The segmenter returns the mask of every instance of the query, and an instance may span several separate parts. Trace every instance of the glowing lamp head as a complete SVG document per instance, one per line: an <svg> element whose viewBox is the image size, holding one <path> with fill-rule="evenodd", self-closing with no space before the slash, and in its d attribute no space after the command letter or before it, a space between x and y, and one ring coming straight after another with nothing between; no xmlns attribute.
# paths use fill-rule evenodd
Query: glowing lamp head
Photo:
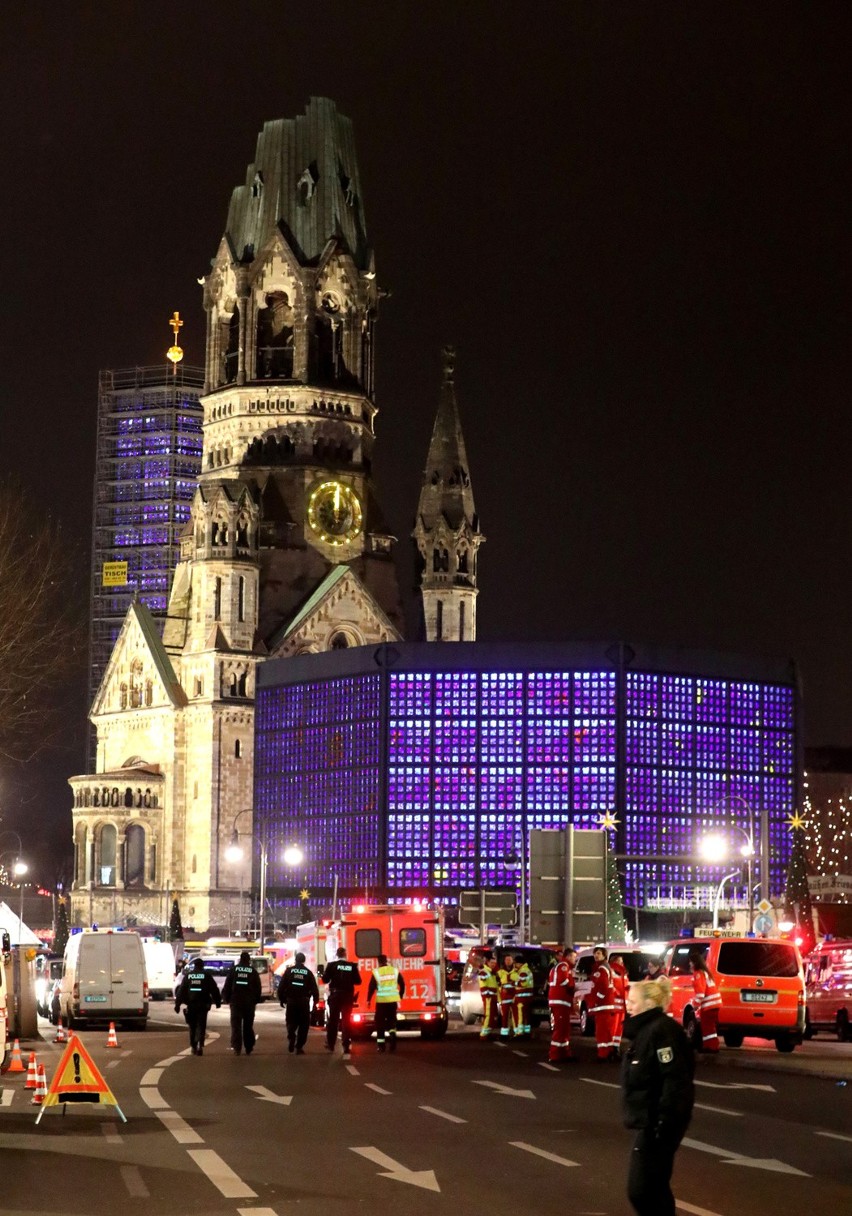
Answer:
<svg viewBox="0 0 852 1216"><path fill-rule="evenodd" d="M283 854L283 861L289 866L297 866L301 864L304 859L304 854L301 848L297 845L290 845L285 850Z"/></svg>
<svg viewBox="0 0 852 1216"><path fill-rule="evenodd" d="M701 852L706 861L713 863L717 863L726 860L728 849L727 843L723 837L715 834L706 837L702 840L700 846Z"/></svg>
<svg viewBox="0 0 852 1216"><path fill-rule="evenodd" d="M15 862L13 869L14 875L17 877L21 877L28 872L28 864L20 860Z"/></svg>

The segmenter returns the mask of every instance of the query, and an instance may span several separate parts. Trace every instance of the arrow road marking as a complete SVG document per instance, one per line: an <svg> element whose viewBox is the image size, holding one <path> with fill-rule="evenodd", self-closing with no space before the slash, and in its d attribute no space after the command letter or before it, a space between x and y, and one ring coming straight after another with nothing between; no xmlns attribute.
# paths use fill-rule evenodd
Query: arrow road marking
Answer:
<svg viewBox="0 0 852 1216"><path fill-rule="evenodd" d="M753 1090L774 1093L778 1091L771 1085L759 1084L737 1083L730 1082L722 1084L701 1080L696 1080L695 1085L717 1089L736 1090Z"/></svg>
<svg viewBox="0 0 852 1216"><path fill-rule="evenodd" d="M472 1083L493 1089L497 1093L529 1099L535 1100L535 1094L530 1090L514 1089L510 1087L496 1082L484 1080L477 1080Z"/></svg>
<svg viewBox="0 0 852 1216"><path fill-rule="evenodd" d="M457 1124L465 1124L467 1120L433 1107L424 1105L419 1108L422 1110Z"/></svg>
<svg viewBox="0 0 852 1216"><path fill-rule="evenodd" d="M364 1147L352 1147L351 1150L377 1165L384 1171L380 1176L434 1191L440 1192L440 1188L433 1170L414 1171L406 1168L376 1148L371 1146Z"/></svg>
<svg viewBox="0 0 852 1216"><path fill-rule="evenodd" d="M292 1096L286 1096L278 1095L264 1086L246 1086L247 1089L257 1095L259 1099L288 1106L292 1101Z"/></svg>
<svg viewBox="0 0 852 1216"><path fill-rule="evenodd" d="M715 1155L725 1159L723 1163L762 1169L773 1172L777 1172L806 1177L810 1175L776 1159L761 1159L753 1158L685 1137L682 1142L684 1146Z"/></svg>
<svg viewBox="0 0 852 1216"><path fill-rule="evenodd" d="M525 1142L509 1142L510 1146L523 1150L558 1164L568 1167L578 1167L579 1163L559 1156Z"/></svg>

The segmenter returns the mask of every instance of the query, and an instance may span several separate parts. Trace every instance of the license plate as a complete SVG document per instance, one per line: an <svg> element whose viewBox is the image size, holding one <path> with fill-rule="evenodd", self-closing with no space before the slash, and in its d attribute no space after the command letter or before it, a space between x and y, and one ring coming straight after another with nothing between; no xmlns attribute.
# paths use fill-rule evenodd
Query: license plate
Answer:
<svg viewBox="0 0 852 1216"><path fill-rule="evenodd" d="M86 995L84 999L87 1002L107 1002L107 995Z"/></svg>
<svg viewBox="0 0 852 1216"><path fill-rule="evenodd" d="M397 1017L398 1020L406 1020L406 1014L401 1012L398 1012Z"/></svg>
<svg viewBox="0 0 852 1216"><path fill-rule="evenodd" d="M777 997L777 993L773 992L747 991L742 991L741 994L742 1001L750 1003L771 1004L776 1002Z"/></svg>

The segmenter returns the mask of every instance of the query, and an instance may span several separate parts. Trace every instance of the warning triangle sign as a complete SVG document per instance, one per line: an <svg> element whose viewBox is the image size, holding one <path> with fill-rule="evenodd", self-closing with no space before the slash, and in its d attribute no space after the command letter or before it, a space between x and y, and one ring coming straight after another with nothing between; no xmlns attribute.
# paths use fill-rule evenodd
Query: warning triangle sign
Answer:
<svg viewBox="0 0 852 1216"><path fill-rule="evenodd" d="M38 1124L45 1109L50 1106L67 1103L89 1103L111 1105L115 1106L122 1120L127 1121L113 1094L83 1043L76 1035L72 1034L56 1069L36 1120Z"/></svg>

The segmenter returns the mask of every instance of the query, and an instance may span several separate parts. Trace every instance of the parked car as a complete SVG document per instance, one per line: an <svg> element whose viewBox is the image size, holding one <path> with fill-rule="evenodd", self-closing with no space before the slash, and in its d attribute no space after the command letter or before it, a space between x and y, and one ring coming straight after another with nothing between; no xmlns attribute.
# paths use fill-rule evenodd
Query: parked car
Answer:
<svg viewBox="0 0 852 1216"><path fill-rule="evenodd" d="M470 949L462 976L459 1006L460 1017L465 1024L470 1025L483 1015L483 1006L479 986L478 975L486 959L496 957L500 967L506 955L511 955L513 959L526 961L534 975L534 992L530 1015L530 1024L533 1029L550 1016L547 998L547 978L554 959L554 953L546 947L529 945L513 946L506 945L492 946L475 945Z"/></svg>
<svg viewBox="0 0 852 1216"><path fill-rule="evenodd" d="M852 939L836 940L826 939L805 960L806 999L806 1020L804 1038L809 1039L818 1032L834 1033L840 1042L852 1041Z"/></svg>
<svg viewBox="0 0 852 1216"><path fill-rule="evenodd" d="M695 1046L700 1046L689 953L696 948L701 950L714 977L722 1000L718 1022L718 1033L727 1047L740 1047L747 1036L774 1040L779 1052L792 1052L802 1041L805 1029L805 986L802 962L797 946L788 940L719 936L710 938L680 939L669 943L664 954L664 965L672 984L673 998L669 1011L681 1024Z"/></svg>
<svg viewBox="0 0 852 1216"><path fill-rule="evenodd" d="M146 1026L148 1014L148 989L141 938L135 933L111 930L86 929L71 935L67 943L59 992L60 1011L67 1027L72 1029L88 1021L111 1021L131 1023L143 1030Z"/></svg>

